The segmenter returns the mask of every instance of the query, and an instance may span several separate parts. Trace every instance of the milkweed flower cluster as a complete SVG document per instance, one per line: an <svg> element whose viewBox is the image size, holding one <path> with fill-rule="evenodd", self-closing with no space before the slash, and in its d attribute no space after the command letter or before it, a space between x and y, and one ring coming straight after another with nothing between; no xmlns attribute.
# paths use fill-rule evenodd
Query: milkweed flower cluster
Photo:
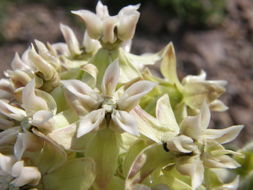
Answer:
<svg viewBox="0 0 253 190"><path fill-rule="evenodd" d="M222 129L209 129L210 111L224 111L228 108L219 98L225 91L226 82L217 80L207 80L204 70L200 75L194 76L190 75L180 80L177 75L175 50L171 42L164 49L157 53L142 55L135 55L129 52L131 43L140 14L138 11L139 5L134 5L123 7L116 16L110 16L106 6L99 1L96 8L96 14L87 10L71 11L82 19L86 27L83 40L79 42L73 30L68 26L61 23L60 27L65 43L45 44L37 39L21 56L16 54L11 64L11 69L4 72L6 77L0 80L0 190L24 189L33 190L94 190L170 190L192 190L203 189L221 190L225 189L236 190L239 184L239 177L227 175L228 180L221 174L226 174L227 169L234 169L241 166L232 156L240 157L241 153L227 149L222 145L235 139L243 127L238 125ZM160 62L162 78L154 76L146 66Z"/></svg>

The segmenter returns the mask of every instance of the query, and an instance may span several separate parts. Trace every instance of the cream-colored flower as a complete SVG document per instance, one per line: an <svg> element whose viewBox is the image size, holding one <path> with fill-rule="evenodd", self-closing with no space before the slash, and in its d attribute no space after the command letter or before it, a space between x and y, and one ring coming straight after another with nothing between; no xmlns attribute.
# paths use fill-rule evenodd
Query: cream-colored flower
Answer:
<svg viewBox="0 0 253 190"><path fill-rule="evenodd" d="M149 92L154 87L154 83L146 81L141 81L134 83L124 91L123 95L120 95L120 91L123 89L116 90L119 78L120 72L119 65L117 61L108 66L105 72L102 82L101 89L101 93L97 90L90 87L86 84L80 81L76 80L72 80L62 81L63 84L66 90L66 96L69 101L71 105L77 112L80 116L80 125L77 132L77 136L80 137L97 128L101 125L104 120L108 121L112 120L113 122L112 126L116 125L117 126L116 130L120 129L127 132L131 134L137 135L138 131L134 117L128 112L134 108L138 103L140 98Z"/></svg>
<svg viewBox="0 0 253 190"><path fill-rule="evenodd" d="M97 51L100 47L100 43L96 40L90 38L87 32L85 32L82 45L80 44L76 36L73 31L69 26L62 24L61 23L60 28L66 42L69 52L68 54L73 56L80 55L83 51L86 53L93 53Z"/></svg>
<svg viewBox="0 0 253 190"><path fill-rule="evenodd" d="M88 33L91 38L98 39L105 43L114 44L117 40L122 41L128 41L132 39L135 31L136 25L140 15L138 11L139 5L130 5L126 7L122 8L116 16L110 16L108 10L107 6L103 5L99 0L96 7L96 15L92 12L85 10L71 11L75 14L81 17L86 24L86 28Z"/></svg>
<svg viewBox="0 0 253 190"><path fill-rule="evenodd" d="M41 175L39 171L36 167L29 166L25 166L23 161L18 161L12 156L10 156L4 155L0 153L0 189L3 190L8 190L12 188L10 187L16 188L23 187L21 186L28 185L34 186L38 185L41 178Z"/></svg>
<svg viewBox="0 0 253 190"><path fill-rule="evenodd" d="M227 143L235 139L243 128L244 127L240 125L231 127L223 129L208 129L210 118L210 112L207 103L204 103L202 106L199 114L195 116L189 116L185 118L182 122L180 126L180 135L171 139L166 142L167 149L173 152L183 154L176 164L178 171L183 174L191 177L192 183L192 189L195 189L201 185L204 178L204 168L221 168L234 169L240 166L235 160L227 154L236 154L238 153L228 150L226 150L221 144ZM190 156L187 154L191 154Z"/></svg>

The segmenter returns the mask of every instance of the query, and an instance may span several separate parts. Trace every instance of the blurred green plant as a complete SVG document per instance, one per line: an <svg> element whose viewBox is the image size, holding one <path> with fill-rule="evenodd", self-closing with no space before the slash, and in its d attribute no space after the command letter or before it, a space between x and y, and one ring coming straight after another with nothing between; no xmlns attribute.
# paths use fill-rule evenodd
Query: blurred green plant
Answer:
<svg viewBox="0 0 253 190"><path fill-rule="evenodd" d="M158 5L163 8L167 10L169 14L173 16L178 17L184 22L188 24L202 26L212 26L217 25L221 23L223 19L225 14L225 10L226 0L158 0Z"/></svg>

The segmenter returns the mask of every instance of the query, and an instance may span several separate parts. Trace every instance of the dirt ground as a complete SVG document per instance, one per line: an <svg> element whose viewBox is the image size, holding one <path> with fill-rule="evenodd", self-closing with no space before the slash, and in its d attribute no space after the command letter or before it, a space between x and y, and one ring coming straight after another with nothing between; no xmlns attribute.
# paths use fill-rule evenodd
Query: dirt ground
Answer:
<svg viewBox="0 0 253 190"><path fill-rule="evenodd" d="M154 52L158 51L172 40L175 46L178 60L178 68L180 76L187 74L195 74L199 73L201 69L207 71L208 79L222 79L228 81L227 92L222 98L230 108L227 112L221 113L214 113L212 125L218 128L225 127L236 124L242 124L246 126L241 135L238 143L243 144L251 140L253 136L253 11L253 1L249 0L229 0L227 6L227 15L222 24L218 27L206 30L198 30L189 28L179 27L180 23L178 20L171 20L162 14L151 5L147 5L140 10L142 14L135 38L133 42L133 52L139 54L146 52ZM12 5L7 8L8 15L5 19L1 29L3 37L6 41L0 47L0 70L2 71L8 68L15 52L22 53L34 39L38 39L44 42L48 41L51 42L62 41L62 37L59 29L59 23L67 24L73 27L77 33L81 36L83 27L78 28L72 18L69 17L69 12L60 8L51 9L42 5L30 4L21 6Z"/></svg>

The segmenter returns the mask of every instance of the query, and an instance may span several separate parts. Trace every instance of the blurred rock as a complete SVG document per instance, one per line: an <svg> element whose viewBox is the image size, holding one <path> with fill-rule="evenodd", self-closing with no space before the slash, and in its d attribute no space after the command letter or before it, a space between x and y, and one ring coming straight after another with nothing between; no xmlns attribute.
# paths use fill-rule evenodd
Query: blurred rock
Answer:
<svg viewBox="0 0 253 190"><path fill-rule="evenodd" d="M68 17L65 15L66 13L59 9L51 10L44 6L33 4L35 5L29 5L17 6L13 5L9 7L7 12L8 14L7 18L6 18L2 27L2 34L7 41L13 41L30 42L34 40L34 39L38 39L42 41L47 41L52 42L56 40L59 36L59 23L64 22L67 24L69 21Z"/></svg>

